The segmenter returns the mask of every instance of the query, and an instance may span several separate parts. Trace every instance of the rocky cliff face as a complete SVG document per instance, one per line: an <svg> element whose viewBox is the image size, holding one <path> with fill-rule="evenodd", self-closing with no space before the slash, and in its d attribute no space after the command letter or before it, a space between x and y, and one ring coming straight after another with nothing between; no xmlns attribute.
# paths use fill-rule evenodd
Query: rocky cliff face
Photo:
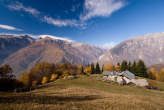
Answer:
<svg viewBox="0 0 164 110"><path fill-rule="evenodd" d="M153 64L157 64L162 63L164 62L164 33L158 33L156 34L148 34L144 36L133 38L126 41L122 42L113 48L108 52L104 54L99 57L99 61L102 63L106 63L111 62L115 63L120 62L123 60L132 61L141 59L144 60L148 67L149 66Z"/></svg>
<svg viewBox="0 0 164 110"><path fill-rule="evenodd" d="M0 64L2 64L5 58L9 57L8 56L22 48L23 48L29 45L34 42L34 39L30 37L27 35L22 36L8 35L0 35Z"/></svg>

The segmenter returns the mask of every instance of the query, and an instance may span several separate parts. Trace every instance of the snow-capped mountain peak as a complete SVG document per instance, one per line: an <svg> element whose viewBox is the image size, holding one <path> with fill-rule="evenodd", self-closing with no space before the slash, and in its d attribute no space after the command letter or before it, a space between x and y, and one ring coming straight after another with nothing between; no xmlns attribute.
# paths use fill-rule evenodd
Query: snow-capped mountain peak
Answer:
<svg viewBox="0 0 164 110"><path fill-rule="evenodd" d="M73 41L74 43L74 41L67 38L64 38L50 35L40 35L37 37L42 39L45 38L50 38L56 40L61 40L72 43Z"/></svg>

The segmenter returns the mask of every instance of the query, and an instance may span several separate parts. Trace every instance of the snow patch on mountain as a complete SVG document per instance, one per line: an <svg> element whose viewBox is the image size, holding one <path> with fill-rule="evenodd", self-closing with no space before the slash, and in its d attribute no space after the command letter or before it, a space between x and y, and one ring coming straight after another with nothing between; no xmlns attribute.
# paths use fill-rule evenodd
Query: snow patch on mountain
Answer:
<svg viewBox="0 0 164 110"><path fill-rule="evenodd" d="M60 37L49 35L39 35L38 38L43 38L41 39L46 38L48 38L46 37L51 38L55 40L62 40L67 42L71 42L69 43L73 42L74 42L74 41L67 38Z"/></svg>

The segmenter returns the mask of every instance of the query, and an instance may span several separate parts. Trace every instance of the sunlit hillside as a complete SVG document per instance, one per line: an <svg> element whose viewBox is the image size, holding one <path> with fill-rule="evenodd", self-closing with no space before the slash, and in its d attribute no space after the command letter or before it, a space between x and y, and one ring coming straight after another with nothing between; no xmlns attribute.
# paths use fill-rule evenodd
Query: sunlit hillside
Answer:
<svg viewBox="0 0 164 110"><path fill-rule="evenodd" d="M100 80L102 76L100 75L94 75L90 76L80 76L79 78L75 79L60 79L45 85L40 88L30 92L18 93L1 93L0 96L0 102L1 110L56 110L135 110L154 110L159 109L157 110L162 110L164 109L164 105L163 101L164 97L164 83L158 82L156 82L158 87L159 87L163 90L162 91L154 90L149 90L144 88L140 88L132 86L122 86L115 83L110 83L104 82Z"/></svg>

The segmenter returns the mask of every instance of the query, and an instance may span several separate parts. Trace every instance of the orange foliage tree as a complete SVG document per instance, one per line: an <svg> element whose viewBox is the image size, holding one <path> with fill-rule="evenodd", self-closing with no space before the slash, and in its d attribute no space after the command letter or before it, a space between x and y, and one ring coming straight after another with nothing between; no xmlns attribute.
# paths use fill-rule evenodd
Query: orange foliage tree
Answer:
<svg viewBox="0 0 164 110"><path fill-rule="evenodd" d="M48 79L45 75L42 79L41 83L44 84L48 82Z"/></svg>
<svg viewBox="0 0 164 110"><path fill-rule="evenodd" d="M57 74L52 74L50 80L51 81L55 80L58 76Z"/></svg>
<svg viewBox="0 0 164 110"><path fill-rule="evenodd" d="M113 64L111 63L109 63L107 64L103 67L104 72L105 71L114 71L114 69L115 69Z"/></svg>

